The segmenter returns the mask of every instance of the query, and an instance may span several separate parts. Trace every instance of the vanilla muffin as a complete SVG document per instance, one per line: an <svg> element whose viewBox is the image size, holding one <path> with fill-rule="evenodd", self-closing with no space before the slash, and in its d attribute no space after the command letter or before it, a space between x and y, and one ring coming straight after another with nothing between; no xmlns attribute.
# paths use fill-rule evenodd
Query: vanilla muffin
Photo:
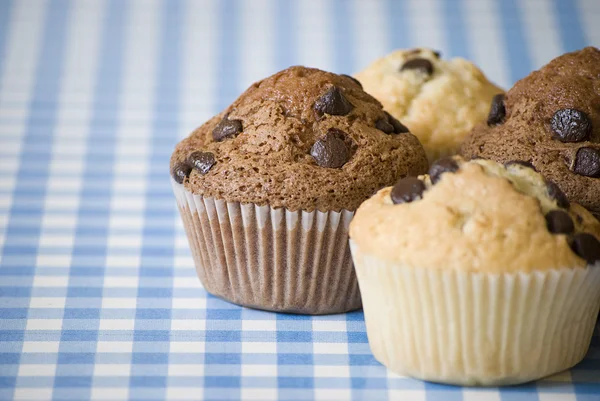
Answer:
<svg viewBox="0 0 600 401"><path fill-rule="evenodd" d="M441 159L432 165L428 175L402 179L393 186L383 189L360 206L350 226L351 247L361 291L370 346L376 358L393 371L430 381L466 385L516 384L533 380L570 368L583 358L589 346L600 304L600 223L583 207L569 202L555 184L548 182L525 162L516 161L502 165L489 160L477 159L467 162L459 157Z"/></svg>
<svg viewBox="0 0 600 401"><path fill-rule="evenodd" d="M365 92L353 78L304 67L291 67L253 85L221 113L204 124L177 145L171 160L172 180L199 276L208 292L238 304L275 311L313 314L338 313L360 308L361 302L348 245L348 224L357 206L382 187L393 184L399 177L427 172L427 160L421 144L402 124L384 111L380 103Z"/></svg>
<svg viewBox="0 0 600 401"><path fill-rule="evenodd" d="M473 63L461 58L446 60L442 59L439 52L428 49L397 50L374 62L364 70L356 75L366 91L379 100L388 112L408 127L411 132L419 138L423 145L431 162L439 157L457 153L460 143L476 124L486 119L492 98L504 90L491 83Z"/></svg>

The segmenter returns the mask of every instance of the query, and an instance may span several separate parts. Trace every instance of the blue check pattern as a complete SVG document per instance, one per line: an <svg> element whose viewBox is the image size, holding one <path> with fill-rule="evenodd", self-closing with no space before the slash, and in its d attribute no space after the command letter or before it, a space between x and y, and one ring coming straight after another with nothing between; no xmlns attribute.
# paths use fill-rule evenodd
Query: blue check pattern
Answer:
<svg viewBox="0 0 600 401"><path fill-rule="evenodd" d="M479 400L600 400L600 334L596 333L587 359L571 370L538 382L516 387L476 389L437 385L395 375L376 362L369 349L362 312L318 317L277 314L241 308L208 295L198 282L168 180L168 161L175 142L229 103L251 83L291 64L304 64L343 73L353 73L392 49L421 45L441 49L445 57L462 56L475 60L493 80L506 87L559 54L591 44L600 45L600 3L594 0L455 0L371 1L347 0L205 0L0 0L0 400L158 400L238 400Z"/></svg>

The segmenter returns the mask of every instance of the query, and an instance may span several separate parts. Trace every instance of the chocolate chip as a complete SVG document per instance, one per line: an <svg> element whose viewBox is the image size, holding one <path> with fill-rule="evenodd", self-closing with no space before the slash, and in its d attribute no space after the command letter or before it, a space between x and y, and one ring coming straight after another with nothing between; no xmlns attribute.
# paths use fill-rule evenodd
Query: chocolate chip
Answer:
<svg viewBox="0 0 600 401"><path fill-rule="evenodd" d="M409 177L399 180L394 186L390 194L391 199L394 204L407 203L417 200L422 198L422 195L426 188L423 182L417 178L413 177Z"/></svg>
<svg viewBox="0 0 600 401"><path fill-rule="evenodd" d="M203 175L207 173L216 163L215 159L214 154L210 152L205 152L197 151L190 154L188 158L188 163L201 173Z"/></svg>
<svg viewBox="0 0 600 401"><path fill-rule="evenodd" d="M418 70L428 75L433 75L433 67L432 63L428 60L423 58L415 58L405 62L400 69L400 71L411 70Z"/></svg>
<svg viewBox="0 0 600 401"><path fill-rule="evenodd" d="M353 109L353 105L349 102L338 87L333 86L323 95L318 99L316 101L314 105L314 109L320 117L324 114L335 115L346 115Z"/></svg>
<svg viewBox="0 0 600 401"><path fill-rule="evenodd" d="M408 128L395 118L391 115L389 113L385 112L386 117L377 120L375 124L376 128L382 131L387 134L397 134L409 132Z"/></svg>
<svg viewBox="0 0 600 401"><path fill-rule="evenodd" d="M182 184L184 181L189 175L192 169L192 168L189 164L180 162L175 164L171 170L171 174L176 182L180 184Z"/></svg>
<svg viewBox="0 0 600 401"><path fill-rule="evenodd" d="M340 168L350 159L351 155L349 147L344 140L346 135L343 131L332 128L331 127L324 136L315 142L311 148L310 153L318 165L325 168Z"/></svg>
<svg viewBox="0 0 600 401"><path fill-rule="evenodd" d="M393 134L395 131L394 126L385 118L381 118L376 121L375 126L378 129L382 131L387 134Z"/></svg>
<svg viewBox="0 0 600 401"><path fill-rule="evenodd" d="M592 148L586 147L582 147L577 152L573 171L577 174L590 177L600 177L600 150Z"/></svg>
<svg viewBox="0 0 600 401"><path fill-rule="evenodd" d="M562 210L552 210L546 214L545 218L548 231L554 234L571 234L575 230L574 224L569 214Z"/></svg>
<svg viewBox="0 0 600 401"><path fill-rule="evenodd" d="M555 138L562 142L581 142L587 140L591 132L591 122L585 112L575 109L561 109L554 114L551 120L551 127L554 133Z"/></svg>
<svg viewBox="0 0 600 401"><path fill-rule="evenodd" d="M434 162L431 166L429 170L429 174L432 184L436 184L440 179L443 173L449 172L453 172L458 171L459 167L455 160L450 157L444 157Z"/></svg>
<svg viewBox="0 0 600 401"><path fill-rule="evenodd" d="M579 233L574 235L572 240L570 246L574 253L575 253L582 258L587 261L588 264L592 264L600 260L600 242L596 237L591 234L587 233Z"/></svg>
<svg viewBox="0 0 600 401"><path fill-rule="evenodd" d="M353 81L362 89L363 87L359 80L355 78L352 76L345 74L341 74L341 76L345 77Z"/></svg>
<svg viewBox="0 0 600 401"><path fill-rule="evenodd" d="M410 130L397 119L387 112L385 112L386 116L388 117L388 121L391 123L394 128L394 132L397 134L410 132L408 131Z"/></svg>
<svg viewBox="0 0 600 401"><path fill-rule="evenodd" d="M227 138L234 137L243 131L243 128L241 120L229 120L227 114L217 125L212 132L213 139L218 142L219 142Z"/></svg>
<svg viewBox="0 0 600 401"><path fill-rule="evenodd" d="M439 59L441 56L441 51L434 50L433 53L436 57L437 58Z"/></svg>
<svg viewBox="0 0 600 401"><path fill-rule="evenodd" d="M504 163L505 168L506 167L508 167L512 165L518 165L526 167L535 170L533 171L537 171L537 170L534 165L530 162L521 160L514 160Z"/></svg>
<svg viewBox="0 0 600 401"><path fill-rule="evenodd" d="M498 125L503 123L505 119L506 114L505 103L504 105L505 95L503 94L498 94L493 97L487 121L488 126Z"/></svg>
<svg viewBox="0 0 600 401"><path fill-rule="evenodd" d="M546 182L548 195L557 202L557 205L562 208L569 208L570 203L563 191L559 188L557 184L552 181L548 180Z"/></svg>

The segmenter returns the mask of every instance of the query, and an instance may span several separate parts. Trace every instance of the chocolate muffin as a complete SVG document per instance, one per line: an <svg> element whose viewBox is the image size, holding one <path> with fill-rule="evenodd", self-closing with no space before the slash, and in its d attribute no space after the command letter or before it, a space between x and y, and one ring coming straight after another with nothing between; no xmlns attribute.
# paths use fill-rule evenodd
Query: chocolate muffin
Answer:
<svg viewBox="0 0 600 401"><path fill-rule="evenodd" d="M379 102L365 92L354 78L303 67L291 67L253 85L225 110L207 122L178 144L171 160L172 180L200 279L209 292L235 303L268 310L315 314L342 312L359 308L361 303L347 242L348 223L358 205L382 187L393 183L400 177L422 173L427 170L427 160L421 144L400 122L385 112Z"/></svg>
<svg viewBox="0 0 600 401"><path fill-rule="evenodd" d="M477 156L503 162L514 160L524 161L531 164L548 179L556 183L569 199L582 205L600 217L600 51L592 46L582 50L562 55L520 81L504 96L499 95L493 99L487 121L475 128L462 145L461 154L468 158Z"/></svg>

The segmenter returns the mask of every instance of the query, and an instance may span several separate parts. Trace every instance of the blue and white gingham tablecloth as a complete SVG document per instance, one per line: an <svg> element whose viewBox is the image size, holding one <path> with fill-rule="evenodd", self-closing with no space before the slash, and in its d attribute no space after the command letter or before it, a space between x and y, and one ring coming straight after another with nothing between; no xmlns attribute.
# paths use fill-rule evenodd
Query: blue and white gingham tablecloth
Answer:
<svg viewBox="0 0 600 401"><path fill-rule="evenodd" d="M591 44L600 45L600 0L535 0L332 0L223 0L192 1L0 0L0 400L41 400L202 399L309 400L500 400L583 401L600 400L600 335L596 336L588 357L574 369L536 383L510 388L471 389L431 384L391 374L371 356L361 312L321 317L276 314L240 308L206 294L198 282L168 179L168 162L173 146L180 138L231 102L250 83L295 63L352 74L392 49L425 45L441 50L446 57L462 56L475 60L494 81L506 87L559 54Z"/></svg>

